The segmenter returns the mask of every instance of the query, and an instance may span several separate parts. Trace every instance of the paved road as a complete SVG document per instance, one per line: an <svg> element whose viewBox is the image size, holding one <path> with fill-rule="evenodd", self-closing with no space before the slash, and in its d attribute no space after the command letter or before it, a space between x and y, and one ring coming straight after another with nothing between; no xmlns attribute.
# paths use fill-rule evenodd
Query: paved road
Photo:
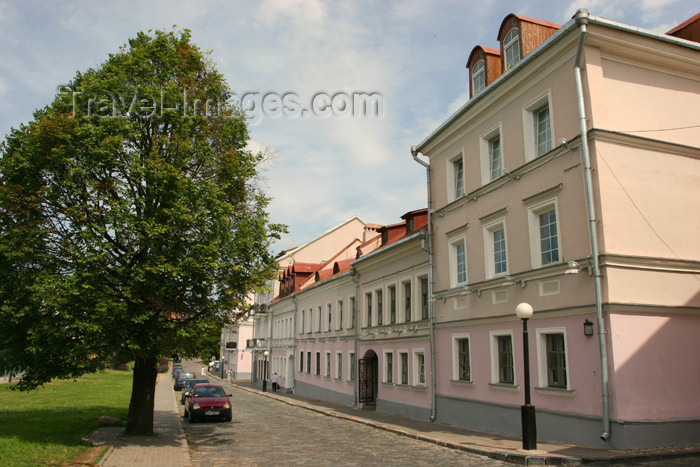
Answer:
<svg viewBox="0 0 700 467"><path fill-rule="evenodd" d="M510 465L499 461L411 439L381 430L296 407L231 386L226 386L228 392L233 394L232 400L235 410L232 422L200 422L193 424L184 421L194 466L229 466L233 462L237 465L284 465L339 466L411 465L416 466L499 466Z"/></svg>

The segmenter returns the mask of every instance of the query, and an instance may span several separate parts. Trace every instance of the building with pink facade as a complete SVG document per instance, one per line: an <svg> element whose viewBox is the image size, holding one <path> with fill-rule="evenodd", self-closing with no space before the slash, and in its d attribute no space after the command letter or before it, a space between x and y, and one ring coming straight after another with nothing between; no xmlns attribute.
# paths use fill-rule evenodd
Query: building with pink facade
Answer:
<svg viewBox="0 0 700 467"><path fill-rule="evenodd" d="M474 47L468 59L470 98L458 111L412 149L412 158L426 168L428 209L406 213L399 224L382 226L356 221L343 235L329 234L280 257L280 278L267 296L257 296L252 343L253 381L277 371L282 388L313 398L498 433L520 435L525 386L523 323L514 315L517 304L529 303L535 311L528 324L530 386L540 440L619 449L630 449L700 443L700 366L695 355L700 354L700 136L697 113L700 104L700 14L662 35L594 16L583 9L563 25L512 14L493 28L497 43Z"/></svg>
<svg viewBox="0 0 700 467"><path fill-rule="evenodd" d="M524 395L523 332L514 310L521 301L531 304L535 311L529 322L530 372L539 439L620 449L700 442L700 367L695 356L700 352L700 208L700 129L696 112L700 105L700 44L681 38L698 25L698 18L664 36L590 15L583 9L562 26L516 15L506 17L497 33L499 48L475 47L468 60L471 98L451 117L413 149L414 158L428 168L433 263L431 295L434 299L436 420L499 433L520 434L520 409Z"/></svg>

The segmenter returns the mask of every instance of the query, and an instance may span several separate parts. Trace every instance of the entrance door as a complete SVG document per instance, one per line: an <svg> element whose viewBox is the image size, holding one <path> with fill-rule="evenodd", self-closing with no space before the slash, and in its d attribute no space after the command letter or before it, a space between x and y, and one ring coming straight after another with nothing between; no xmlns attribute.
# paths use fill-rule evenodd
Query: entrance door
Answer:
<svg viewBox="0 0 700 467"><path fill-rule="evenodd" d="M370 350L365 354L364 358L359 360L359 402L364 404L371 405L376 404L376 400L378 389L378 358L375 352Z"/></svg>

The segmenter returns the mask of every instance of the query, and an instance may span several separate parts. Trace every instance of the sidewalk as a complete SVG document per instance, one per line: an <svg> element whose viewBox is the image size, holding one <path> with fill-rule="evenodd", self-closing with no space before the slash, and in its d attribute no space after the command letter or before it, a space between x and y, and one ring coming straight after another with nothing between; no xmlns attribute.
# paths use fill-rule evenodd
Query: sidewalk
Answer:
<svg viewBox="0 0 700 467"><path fill-rule="evenodd" d="M125 427L101 427L87 436L85 440L94 445L112 445L110 449L98 465L104 467L191 467L191 462L188 446L178 409L175 400L171 381L168 374L163 374L156 386L155 395L154 426L155 436L128 436L123 434Z"/></svg>
<svg viewBox="0 0 700 467"><path fill-rule="evenodd" d="M520 465L577 465L586 464L607 465L655 460L676 459L684 465L700 465L700 446L696 446L629 452L597 449L578 446L538 442L538 451L521 450L522 440L517 437L481 432L435 422L416 420L374 411L360 410L345 406L301 397L290 393L276 392L263 392L248 381L222 382L229 387L250 392L322 414L364 424L401 435L455 449L461 450ZM104 467L192 467L187 441L169 377L162 377L156 386L154 424L154 429L157 435L153 437L135 437L123 435L123 427L103 427L85 437L87 441L97 445L109 445L113 446L98 465ZM222 380L211 372L208 377L211 381Z"/></svg>

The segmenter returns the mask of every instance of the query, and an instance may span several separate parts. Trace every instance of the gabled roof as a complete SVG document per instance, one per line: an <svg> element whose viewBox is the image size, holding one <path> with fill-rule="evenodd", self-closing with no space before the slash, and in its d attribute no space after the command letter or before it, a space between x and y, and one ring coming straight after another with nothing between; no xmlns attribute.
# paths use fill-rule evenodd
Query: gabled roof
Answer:
<svg viewBox="0 0 700 467"><path fill-rule="evenodd" d="M562 25L550 22L528 17L512 13L505 17L500 26L498 31L497 40L501 39L503 31L504 33L503 28L506 23L511 17L515 17L522 22L527 22L555 29L558 29L562 27Z"/></svg>

